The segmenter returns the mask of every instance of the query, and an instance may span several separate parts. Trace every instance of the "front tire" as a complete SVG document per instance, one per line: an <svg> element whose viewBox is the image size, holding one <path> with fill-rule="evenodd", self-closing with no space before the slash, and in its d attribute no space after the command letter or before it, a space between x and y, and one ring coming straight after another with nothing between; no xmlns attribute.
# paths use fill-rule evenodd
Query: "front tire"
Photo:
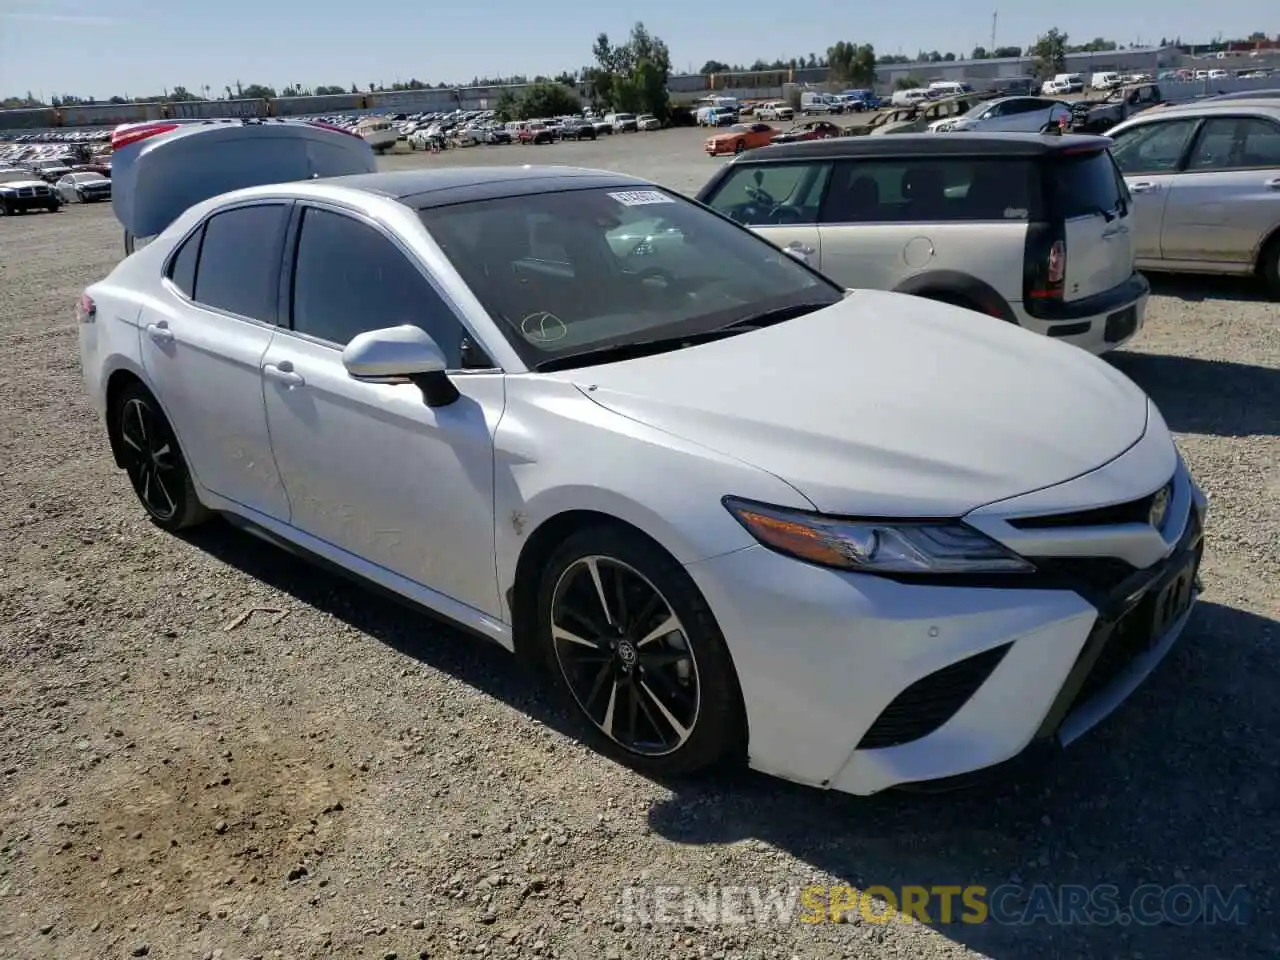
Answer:
<svg viewBox="0 0 1280 960"><path fill-rule="evenodd" d="M685 776L745 758L746 729L737 677L727 648L712 613L686 572L663 550L639 534L618 527L597 526L574 533L557 549L544 568L537 599L538 633L541 656L559 692L584 720L591 741L604 752L655 777Z"/></svg>
<svg viewBox="0 0 1280 960"><path fill-rule="evenodd" d="M152 522L166 531L173 532L196 525L209 517L210 513L199 501L192 478L173 430L152 394L140 384L136 383L125 388L116 400L111 413L114 439L135 494Z"/></svg>

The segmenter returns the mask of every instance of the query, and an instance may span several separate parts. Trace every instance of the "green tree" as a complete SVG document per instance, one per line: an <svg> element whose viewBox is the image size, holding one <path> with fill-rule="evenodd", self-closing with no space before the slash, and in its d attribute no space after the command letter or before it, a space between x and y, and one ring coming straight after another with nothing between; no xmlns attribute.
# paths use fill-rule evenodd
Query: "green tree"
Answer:
<svg viewBox="0 0 1280 960"><path fill-rule="evenodd" d="M237 81L237 97L241 99L252 99L275 98L277 95L275 88L259 84L251 84L241 87Z"/></svg>
<svg viewBox="0 0 1280 960"><path fill-rule="evenodd" d="M663 120L667 117L669 105L668 82L671 68L669 51L665 42L649 33L642 23L637 22L625 44L614 46L606 34L601 32L592 48L596 64L587 70L584 78L593 100L601 106L627 112L648 112Z"/></svg>
<svg viewBox="0 0 1280 960"><path fill-rule="evenodd" d="M850 42L840 41L828 49L826 57L833 79L839 82L870 88L874 86L876 75L876 55L873 47L868 44L856 45Z"/></svg>
<svg viewBox="0 0 1280 960"><path fill-rule="evenodd" d="M987 49L980 45L973 48L969 59L976 60L982 60L987 59L989 55Z"/></svg>
<svg viewBox="0 0 1280 960"><path fill-rule="evenodd" d="M899 76L895 82L894 87L898 90L914 89L921 87L921 81L913 76Z"/></svg>
<svg viewBox="0 0 1280 960"><path fill-rule="evenodd" d="M1020 58L1023 54L1023 48L1016 46L1003 46L991 51L991 57L995 59L1003 59Z"/></svg>
<svg viewBox="0 0 1280 960"><path fill-rule="evenodd" d="M700 74L706 75L726 72L730 69L728 64L717 60L712 59L705 62L699 71Z"/></svg>
<svg viewBox="0 0 1280 960"><path fill-rule="evenodd" d="M510 89L504 89L495 105L495 117L499 122L506 123L521 118L521 105L519 100Z"/></svg>
<svg viewBox="0 0 1280 960"><path fill-rule="evenodd" d="M1033 61L1033 69L1036 76L1043 79L1051 78L1054 74L1065 72L1068 35L1055 27L1038 38L1028 51Z"/></svg>
<svg viewBox="0 0 1280 960"><path fill-rule="evenodd" d="M527 119L548 118L579 113L582 108L581 100L572 89L562 84L551 82L543 82L534 84L525 90L516 103L516 116L512 119ZM503 103L500 96L499 103L499 109Z"/></svg>

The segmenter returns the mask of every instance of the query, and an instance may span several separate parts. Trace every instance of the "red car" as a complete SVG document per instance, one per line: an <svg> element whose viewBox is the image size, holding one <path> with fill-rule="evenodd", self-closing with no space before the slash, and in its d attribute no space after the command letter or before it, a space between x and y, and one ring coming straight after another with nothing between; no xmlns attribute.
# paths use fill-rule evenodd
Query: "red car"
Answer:
<svg viewBox="0 0 1280 960"><path fill-rule="evenodd" d="M822 120L811 120L799 123L772 138L772 143L789 143L843 136L843 129L830 121Z"/></svg>

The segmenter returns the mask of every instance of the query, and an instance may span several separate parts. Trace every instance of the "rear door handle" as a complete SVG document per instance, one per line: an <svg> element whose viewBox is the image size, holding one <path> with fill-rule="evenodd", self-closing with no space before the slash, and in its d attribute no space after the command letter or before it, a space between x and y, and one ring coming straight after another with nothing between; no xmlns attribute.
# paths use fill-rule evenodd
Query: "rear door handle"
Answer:
<svg viewBox="0 0 1280 960"><path fill-rule="evenodd" d="M151 339L157 343L171 343L176 339L173 333L169 328L167 321L161 320L147 325L146 330Z"/></svg>
<svg viewBox="0 0 1280 960"><path fill-rule="evenodd" d="M1274 190L1280 190L1280 178L1275 178L1265 181L1264 186L1269 189Z"/></svg>
<svg viewBox="0 0 1280 960"><path fill-rule="evenodd" d="M816 249L799 241L793 241L787 245L786 250L795 254L806 256L816 253Z"/></svg>
<svg viewBox="0 0 1280 960"><path fill-rule="evenodd" d="M305 378L294 371L292 363L288 361L282 361L278 364L264 364L262 370L264 377L292 388L305 385Z"/></svg>
<svg viewBox="0 0 1280 960"><path fill-rule="evenodd" d="M1129 228L1126 226L1119 226L1106 230L1102 235L1104 239L1111 239L1115 237L1124 235L1129 233Z"/></svg>
<svg viewBox="0 0 1280 960"><path fill-rule="evenodd" d="M1158 192L1160 188L1158 184L1151 182L1139 182L1131 184L1129 188L1132 193L1140 193Z"/></svg>

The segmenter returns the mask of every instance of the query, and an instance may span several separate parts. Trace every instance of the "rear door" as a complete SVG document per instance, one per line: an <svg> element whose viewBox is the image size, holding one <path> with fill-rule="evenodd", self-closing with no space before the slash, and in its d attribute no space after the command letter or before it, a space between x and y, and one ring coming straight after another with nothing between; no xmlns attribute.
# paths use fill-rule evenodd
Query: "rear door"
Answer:
<svg viewBox="0 0 1280 960"><path fill-rule="evenodd" d="M276 332L279 270L290 205L284 202L261 202L229 208L213 215L185 240L168 262L162 293L147 300L143 308L141 350L144 368L179 438L189 466L200 483L214 493L276 519L288 520L290 508L271 452L259 365Z"/></svg>
<svg viewBox="0 0 1280 960"><path fill-rule="evenodd" d="M1133 234L1133 219L1124 183L1107 150L1091 149L1080 153L1067 151L1046 161L1045 180L1048 194L1050 215L1064 223L1066 255L1063 295L1065 301L1079 300L1103 293L1126 282L1135 270L1135 250Z"/></svg>
<svg viewBox="0 0 1280 960"><path fill-rule="evenodd" d="M1236 116L1207 119L1197 135L1184 170L1170 185L1162 232L1162 248L1165 259L1240 265L1252 264L1258 246L1280 220L1280 124L1261 117Z"/></svg>
<svg viewBox="0 0 1280 960"><path fill-rule="evenodd" d="M700 199L717 211L749 227L776 246L822 270L821 240L818 226L822 200L832 169L831 161L814 160L777 163L734 163L714 188Z"/></svg>
<svg viewBox="0 0 1280 960"><path fill-rule="evenodd" d="M1121 131L1113 137L1112 155L1124 178L1132 199L1130 220L1135 254L1138 259L1153 262L1163 258L1162 238L1164 217L1170 190L1183 166L1190 144L1201 121L1197 118L1170 118L1141 123Z"/></svg>

